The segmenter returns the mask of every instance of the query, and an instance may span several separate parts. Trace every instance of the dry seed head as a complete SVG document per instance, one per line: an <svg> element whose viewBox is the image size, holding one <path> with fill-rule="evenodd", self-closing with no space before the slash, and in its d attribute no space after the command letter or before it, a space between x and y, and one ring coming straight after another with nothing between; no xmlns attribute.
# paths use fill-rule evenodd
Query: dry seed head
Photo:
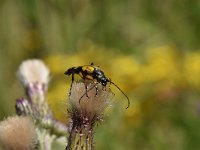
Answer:
<svg viewBox="0 0 200 150"><path fill-rule="evenodd" d="M41 60L37 59L28 59L30 60L23 61L20 66L17 74L19 78L26 87L29 84L38 82L39 83L43 84L47 84L49 80L49 69L47 67Z"/></svg>
<svg viewBox="0 0 200 150"><path fill-rule="evenodd" d="M111 104L110 101L112 94L111 90L108 88L109 89L105 89L105 87L100 84L97 85L98 92L96 92L96 88L95 87L91 90L88 93L88 98L85 94L85 96L82 95L84 95L86 91L85 84L87 83L81 82L73 82L72 88L71 90L71 94L69 98L70 106L71 104L72 111L74 110L78 112L82 115L87 115L85 116L89 119L92 119L94 116L95 115L99 116L98 115L102 114L105 109L106 108ZM89 83L87 86L89 90L93 85L94 87L94 83ZM81 96L83 96L82 99L81 98L80 100Z"/></svg>
<svg viewBox="0 0 200 150"><path fill-rule="evenodd" d="M30 117L15 116L14 117L10 117L0 123L0 144L7 150L30 150L33 148L36 141L35 127L33 122Z"/></svg>

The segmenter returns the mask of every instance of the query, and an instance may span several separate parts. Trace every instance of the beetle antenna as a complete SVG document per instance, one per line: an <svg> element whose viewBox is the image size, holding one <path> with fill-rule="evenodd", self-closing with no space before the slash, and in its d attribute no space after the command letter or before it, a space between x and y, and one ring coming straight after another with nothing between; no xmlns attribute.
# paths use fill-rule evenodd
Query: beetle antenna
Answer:
<svg viewBox="0 0 200 150"><path fill-rule="evenodd" d="M87 90L86 88L87 91L80 97L79 102L79 104L81 100L87 93L87 92L91 91L98 83L99 82L95 83L90 89Z"/></svg>
<svg viewBox="0 0 200 150"><path fill-rule="evenodd" d="M117 86L114 82L110 81L109 80L110 83L114 85L114 86L118 88L118 90L120 90L123 95L127 98L128 102L128 107L127 105L126 109L130 107L130 101L128 97L119 87L120 86Z"/></svg>

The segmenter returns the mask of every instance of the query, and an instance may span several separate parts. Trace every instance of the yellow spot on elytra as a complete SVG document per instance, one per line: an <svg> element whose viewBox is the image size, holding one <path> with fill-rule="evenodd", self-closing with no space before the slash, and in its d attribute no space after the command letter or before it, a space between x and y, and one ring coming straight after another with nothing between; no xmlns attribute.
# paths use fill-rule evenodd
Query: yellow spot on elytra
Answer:
<svg viewBox="0 0 200 150"><path fill-rule="evenodd" d="M88 73L92 73L94 71L94 67L90 66L83 66L82 69L83 71L87 71Z"/></svg>

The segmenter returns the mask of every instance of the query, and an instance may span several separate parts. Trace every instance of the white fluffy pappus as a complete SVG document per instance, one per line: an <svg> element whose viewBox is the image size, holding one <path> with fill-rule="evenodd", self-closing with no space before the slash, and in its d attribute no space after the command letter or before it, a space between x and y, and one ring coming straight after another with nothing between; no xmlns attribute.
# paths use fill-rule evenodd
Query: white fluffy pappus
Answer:
<svg viewBox="0 0 200 150"><path fill-rule="evenodd" d="M42 60L36 59L31 59L23 61L19 67L19 69L17 73L17 75L21 81L25 86L28 84L37 82L43 84L47 84L49 80L49 70L45 64L44 64Z"/></svg>

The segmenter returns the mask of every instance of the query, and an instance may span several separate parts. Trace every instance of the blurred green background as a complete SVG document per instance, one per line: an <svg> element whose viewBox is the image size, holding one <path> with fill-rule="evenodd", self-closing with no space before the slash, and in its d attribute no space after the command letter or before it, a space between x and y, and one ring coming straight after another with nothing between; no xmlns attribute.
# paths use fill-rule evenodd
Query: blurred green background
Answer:
<svg viewBox="0 0 200 150"><path fill-rule="evenodd" d="M104 70L106 75L109 77L127 93L131 100L131 107L126 110L126 99L113 85L111 87L115 94L113 101L113 106L106 115L104 122L98 126L95 135L97 150L131 150L135 149L140 150L195 150L200 149L200 53L200 2L196 0L170 0L166 1L158 0L66 0L1 0L0 3L0 81L0 120L15 113L15 99L24 96L24 89L16 77L16 72L21 61L31 58L39 58L45 61L51 72L51 81L49 85L49 90L47 95L49 103L57 119L67 123L67 111L66 106L69 87L71 80L63 74L66 69L73 66L89 64L93 62Z"/></svg>

